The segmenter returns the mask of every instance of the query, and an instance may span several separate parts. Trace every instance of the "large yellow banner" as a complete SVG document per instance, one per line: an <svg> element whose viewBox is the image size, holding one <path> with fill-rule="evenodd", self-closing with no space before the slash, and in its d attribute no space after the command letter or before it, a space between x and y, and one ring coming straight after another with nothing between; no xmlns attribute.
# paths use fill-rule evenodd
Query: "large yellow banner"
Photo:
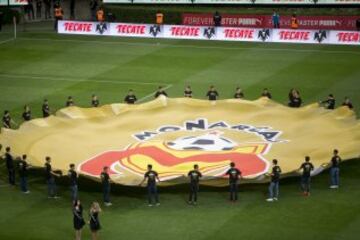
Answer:
<svg viewBox="0 0 360 240"><path fill-rule="evenodd" d="M75 163L79 172L85 176L98 179L103 167L109 165L111 179L117 183L127 185L138 185L143 177L147 164L151 164L158 173L163 185L188 182L187 174L194 164L198 164L203 175L203 183L211 185L223 185L227 182L224 174L227 170L230 162L234 162L242 172L246 182L261 182L270 180L264 175L270 171L272 158L278 159L284 176L295 175L306 155L310 156L316 169L313 174L318 173L329 165L333 149L338 149L343 160L360 157L360 121L356 120L355 113L346 107L341 107L334 110L327 110L314 104L297 109L289 108L266 98L261 98L255 101L239 100L235 99L212 102L204 100L188 99L183 98L175 99L161 97L153 101L138 105L112 104L97 108L88 108L70 107L62 109L54 116L44 119L35 119L25 123L17 130L2 129L0 144L12 147L14 154L27 154L31 165L42 167L46 156L51 156L53 167L66 171L70 163Z"/></svg>

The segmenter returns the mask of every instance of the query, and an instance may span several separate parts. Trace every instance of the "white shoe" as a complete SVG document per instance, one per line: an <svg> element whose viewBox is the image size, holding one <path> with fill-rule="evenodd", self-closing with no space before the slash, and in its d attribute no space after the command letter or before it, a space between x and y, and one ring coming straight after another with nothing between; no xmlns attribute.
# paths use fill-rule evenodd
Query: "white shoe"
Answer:
<svg viewBox="0 0 360 240"><path fill-rule="evenodd" d="M271 202L275 201L274 200L273 198L269 198L267 199L266 200L266 201Z"/></svg>
<svg viewBox="0 0 360 240"><path fill-rule="evenodd" d="M336 185L331 185L330 188L333 189L338 188L338 186Z"/></svg>
<svg viewBox="0 0 360 240"><path fill-rule="evenodd" d="M149 207L153 207L153 205L152 204L148 204Z"/></svg>
<svg viewBox="0 0 360 240"><path fill-rule="evenodd" d="M107 202L106 201L105 206L112 206L112 203L111 202Z"/></svg>
<svg viewBox="0 0 360 240"><path fill-rule="evenodd" d="M25 192L22 193L26 194L29 194L31 192L29 190Z"/></svg>
<svg viewBox="0 0 360 240"><path fill-rule="evenodd" d="M156 206L160 206L160 203L156 203Z"/></svg>
<svg viewBox="0 0 360 240"><path fill-rule="evenodd" d="M278 201L278 198L273 198L274 201Z"/></svg>

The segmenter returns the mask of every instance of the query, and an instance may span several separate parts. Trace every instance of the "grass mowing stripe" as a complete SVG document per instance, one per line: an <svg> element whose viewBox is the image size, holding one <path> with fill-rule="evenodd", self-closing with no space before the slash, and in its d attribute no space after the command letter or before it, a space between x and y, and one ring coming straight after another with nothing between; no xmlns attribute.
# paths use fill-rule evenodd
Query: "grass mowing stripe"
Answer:
<svg viewBox="0 0 360 240"><path fill-rule="evenodd" d="M5 41L0 41L0 44L4 44L12 41L16 39L12 38L11 39L3 40Z"/></svg>
<svg viewBox="0 0 360 240"><path fill-rule="evenodd" d="M154 96L157 91L155 91L151 93L138 100L138 102L142 102L153 96ZM164 88L162 89L165 90L166 90L172 87L173 85L171 84L169 85L168 85Z"/></svg>
<svg viewBox="0 0 360 240"><path fill-rule="evenodd" d="M302 49L280 48L276 48L252 47L225 47L207 46L185 45L178 44L174 45L170 44L148 43L135 43L123 41L115 41L117 42L109 41L105 41L79 40L63 39L41 38L30 38L22 37L16 39L20 40L29 41L43 41L66 42L91 43L104 44L102 43L109 44L117 44L135 46L143 46L158 47L159 45L167 47L176 48L182 48L205 49L229 50L233 51L236 50L248 50L271 51L278 51L297 52L302 53L307 52L311 53L313 52L335 54L333 53L342 54L349 54L360 55L360 50L359 52L351 51L343 51L311 49Z"/></svg>
<svg viewBox="0 0 360 240"><path fill-rule="evenodd" d="M80 78L76 78L76 79L60 77L48 76L35 76L27 75L9 74L0 74L0 77L17 78L25 78L42 80L61 81L77 82L81 83L82 82L87 82L104 83L123 84L131 84L150 85L160 85L164 83L150 82L136 82L124 81L120 81L102 80L104 81L96 80L90 80L86 79L80 80L75 80L78 79L82 79Z"/></svg>

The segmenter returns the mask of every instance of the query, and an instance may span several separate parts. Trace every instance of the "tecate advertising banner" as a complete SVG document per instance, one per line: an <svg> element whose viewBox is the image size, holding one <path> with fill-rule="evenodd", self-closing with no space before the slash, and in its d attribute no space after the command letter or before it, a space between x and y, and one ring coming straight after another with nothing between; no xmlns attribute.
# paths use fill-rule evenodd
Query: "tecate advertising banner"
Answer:
<svg viewBox="0 0 360 240"><path fill-rule="evenodd" d="M127 23L107 23L91 22L69 21L59 21L58 29L58 33L63 34L95 35L129 37L157 38L176 39L212 40L231 41L264 42L291 43L333 44L360 45L360 32L352 31L311 30L274 29L266 28L249 28L227 27L194 26L176 25L137 24Z"/></svg>
<svg viewBox="0 0 360 240"><path fill-rule="evenodd" d="M356 20L360 18L360 16L298 16L299 28L304 29L308 29L339 30L356 30ZM271 15L248 15L226 14L222 14L222 26L230 27L244 27L267 28L272 28L273 24ZM184 13L182 17L182 23L185 25L208 26L214 26L213 18L213 14L209 13L205 14L193 13ZM280 16L280 28L290 28L291 16Z"/></svg>
<svg viewBox="0 0 360 240"><path fill-rule="evenodd" d="M9 5L27 5L28 4L28 0L9 0Z"/></svg>

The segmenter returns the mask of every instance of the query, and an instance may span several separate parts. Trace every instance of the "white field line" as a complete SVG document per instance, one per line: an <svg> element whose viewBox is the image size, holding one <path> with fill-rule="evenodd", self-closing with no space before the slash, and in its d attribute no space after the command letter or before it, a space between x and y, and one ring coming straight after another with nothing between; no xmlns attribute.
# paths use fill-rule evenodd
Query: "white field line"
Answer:
<svg viewBox="0 0 360 240"><path fill-rule="evenodd" d="M11 39L3 40L5 41L0 41L0 44L4 44L12 41L16 39L12 38Z"/></svg>
<svg viewBox="0 0 360 240"><path fill-rule="evenodd" d="M79 82L86 82L105 83L120 84L149 85L160 85L164 83L152 82L139 82L133 81L135 82L127 81L121 81L101 80L93 80L78 78L81 80L77 80L73 78L60 77L40 76L23 75L13 74L1 74L0 72L0 77L15 78L21 78L34 79L43 80L60 81Z"/></svg>
<svg viewBox="0 0 360 240"><path fill-rule="evenodd" d="M157 91L155 91L151 93L138 100L137 102L141 103L142 102L148 99L149 98L154 96ZM169 84L171 85L167 85L164 89L163 87L163 90L166 90L172 87L174 85Z"/></svg>
<svg viewBox="0 0 360 240"><path fill-rule="evenodd" d="M315 52L322 53L326 53L351 54L360 55L360 49L357 51L342 51L318 49L300 49L282 48L260 47L226 47L208 46L186 45L160 44L160 46L170 47L175 48L183 48L204 49L208 49L231 50L248 50L271 51L285 51L289 52L310 53ZM86 43L109 44L120 44L125 45L142 46L159 47L159 43L142 43L122 41L99 41L85 40L63 39L39 38L30 38L22 37L18 40L31 41L46 41L63 42ZM326 46L331 46L330 44ZM320 45L323 46L325 45Z"/></svg>

